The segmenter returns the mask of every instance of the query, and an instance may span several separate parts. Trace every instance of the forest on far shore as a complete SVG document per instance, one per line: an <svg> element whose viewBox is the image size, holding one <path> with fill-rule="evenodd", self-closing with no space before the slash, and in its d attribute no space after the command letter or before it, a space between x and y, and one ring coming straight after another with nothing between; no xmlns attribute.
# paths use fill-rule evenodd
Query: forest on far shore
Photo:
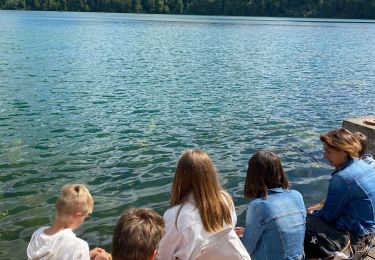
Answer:
<svg viewBox="0 0 375 260"><path fill-rule="evenodd" d="M256 16L285 17L347 18L354 19L375 19L375 0L0 0L0 9L42 10L59 11L111 12L130 13L182 14L213 15Z"/></svg>

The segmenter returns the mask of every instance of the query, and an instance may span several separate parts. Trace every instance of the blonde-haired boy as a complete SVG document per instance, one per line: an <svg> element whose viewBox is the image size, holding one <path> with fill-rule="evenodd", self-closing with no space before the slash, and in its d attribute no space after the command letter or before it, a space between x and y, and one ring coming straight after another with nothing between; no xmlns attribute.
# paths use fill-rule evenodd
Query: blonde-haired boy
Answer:
<svg viewBox="0 0 375 260"><path fill-rule="evenodd" d="M94 201L89 191L84 185L78 184L72 184L63 187L62 191L55 205L55 219L51 227L42 227L35 231L28 246L27 251L28 259L60 259L65 260L82 259L86 260L106 253L103 249L97 248L89 252L89 247L87 242L77 237L73 232L73 230L79 227L84 221L87 216L92 213Z"/></svg>

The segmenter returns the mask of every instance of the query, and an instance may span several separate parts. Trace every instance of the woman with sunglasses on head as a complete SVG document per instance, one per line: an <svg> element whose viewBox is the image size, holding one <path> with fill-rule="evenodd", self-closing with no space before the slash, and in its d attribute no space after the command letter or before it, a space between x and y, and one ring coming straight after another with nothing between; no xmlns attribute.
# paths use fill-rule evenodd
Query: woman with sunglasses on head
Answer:
<svg viewBox="0 0 375 260"><path fill-rule="evenodd" d="M307 226L309 230L310 223L317 228L316 232L324 233L329 237L330 227L343 232L348 231L350 235L350 239L354 249L359 239L373 234L375 230L375 169L364 162L357 159L358 153L361 149L361 144L356 136L346 129L340 128L331 131L320 136L320 139L323 143L324 153L324 157L335 169L331 175L326 199L323 206L320 210L314 211L308 208L308 213L312 213L313 217L308 216L308 221ZM309 250L312 245L312 240L305 240L306 257L319 257ZM319 222L318 224L313 222Z"/></svg>

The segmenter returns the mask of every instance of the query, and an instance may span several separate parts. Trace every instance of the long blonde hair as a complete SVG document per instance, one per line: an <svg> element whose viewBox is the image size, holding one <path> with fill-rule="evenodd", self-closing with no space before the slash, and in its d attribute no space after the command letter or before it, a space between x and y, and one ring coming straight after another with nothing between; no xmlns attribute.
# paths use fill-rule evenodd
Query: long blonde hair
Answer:
<svg viewBox="0 0 375 260"><path fill-rule="evenodd" d="M188 150L183 153L178 163L172 186L171 205L172 206L183 204L186 200L191 191L195 198L196 204L205 230L209 232L215 232L223 229L224 223L228 225L232 225L231 208L233 205L230 197L221 187L218 181L218 176L217 171L212 161L204 151L198 149ZM177 224L178 215L176 221Z"/></svg>

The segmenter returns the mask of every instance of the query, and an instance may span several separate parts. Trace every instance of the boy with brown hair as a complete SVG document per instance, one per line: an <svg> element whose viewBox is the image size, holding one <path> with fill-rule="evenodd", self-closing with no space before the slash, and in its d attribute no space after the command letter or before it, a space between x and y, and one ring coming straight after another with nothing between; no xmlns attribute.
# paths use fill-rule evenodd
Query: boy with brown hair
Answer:
<svg viewBox="0 0 375 260"><path fill-rule="evenodd" d="M27 251L28 259L64 259L68 260L75 259L93 259L97 256L106 254L104 250L99 248L95 248L89 252L89 247L87 242L77 237L73 232L73 230L78 228L84 221L87 216L92 213L94 201L89 191L84 185L78 184L72 184L63 187L62 191L55 205L55 219L51 227L42 227L35 231L28 246Z"/></svg>
<svg viewBox="0 0 375 260"><path fill-rule="evenodd" d="M151 260L156 259L159 243L164 233L165 224L163 218L158 213L151 209L143 208L130 208L119 218L113 234L112 245L112 258L115 260Z"/></svg>

